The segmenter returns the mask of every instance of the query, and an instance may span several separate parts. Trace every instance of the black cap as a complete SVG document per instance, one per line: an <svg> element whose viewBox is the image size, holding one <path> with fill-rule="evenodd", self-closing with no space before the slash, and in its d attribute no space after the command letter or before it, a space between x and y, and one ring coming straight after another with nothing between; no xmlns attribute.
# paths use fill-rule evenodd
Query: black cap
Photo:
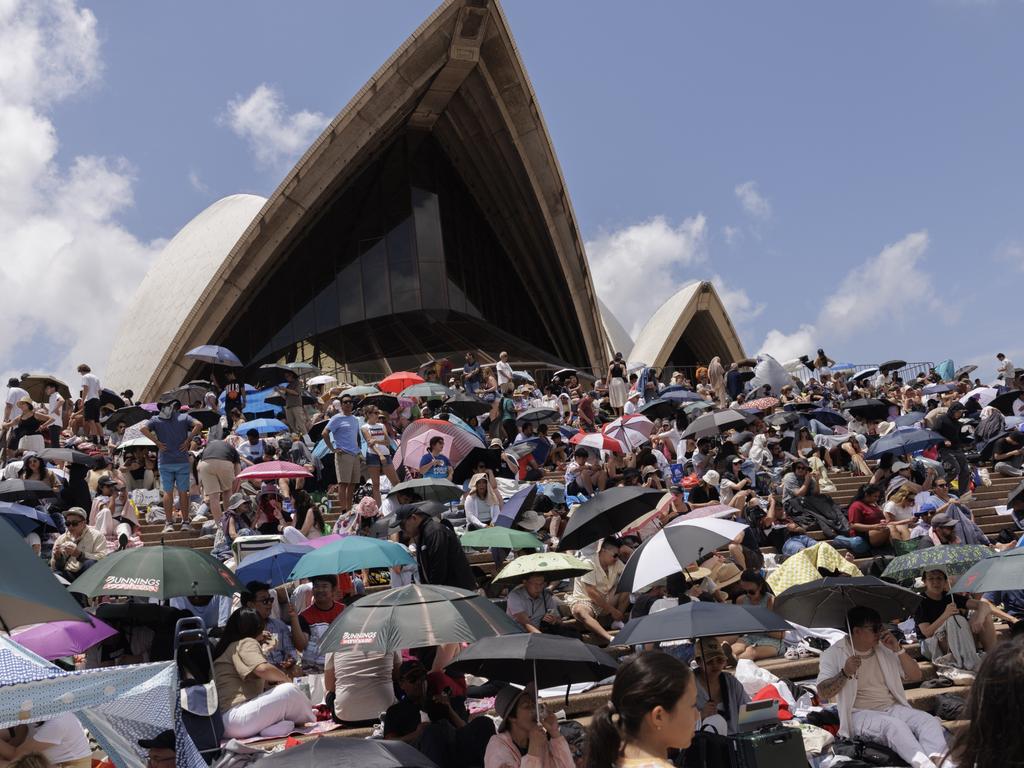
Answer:
<svg viewBox="0 0 1024 768"><path fill-rule="evenodd" d="M145 749L165 749L176 750L176 739L175 732L169 729L161 732L153 738L149 739L140 739L138 742L139 746Z"/></svg>
<svg viewBox="0 0 1024 768"><path fill-rule="evenodd" d="M407 519L413 514L416 513L427 515L429 513L420 508L419 504L404 504L396 508L394 512L394 521L390 527L397 528Z"/></svg>

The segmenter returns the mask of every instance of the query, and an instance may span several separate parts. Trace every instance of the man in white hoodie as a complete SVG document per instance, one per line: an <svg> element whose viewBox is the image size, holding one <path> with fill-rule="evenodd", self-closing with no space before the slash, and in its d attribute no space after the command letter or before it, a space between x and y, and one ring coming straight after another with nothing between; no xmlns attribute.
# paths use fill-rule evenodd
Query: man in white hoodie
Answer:
<svg viewBox="0 0 1024 768"><path fill-rule="evenodd" d="M940 764L946 749L945 735L940 720L909 705L903 686L904 682L916 683L922 679L921 669L888 631L884 631L879 614L871 608L858 606L851 609L846 616L851 636L836 643L823 653L820 660L817 690L820 698L837 701L840 718L839 736L883 745L891 749L914 768L932 768Z"/></svg>

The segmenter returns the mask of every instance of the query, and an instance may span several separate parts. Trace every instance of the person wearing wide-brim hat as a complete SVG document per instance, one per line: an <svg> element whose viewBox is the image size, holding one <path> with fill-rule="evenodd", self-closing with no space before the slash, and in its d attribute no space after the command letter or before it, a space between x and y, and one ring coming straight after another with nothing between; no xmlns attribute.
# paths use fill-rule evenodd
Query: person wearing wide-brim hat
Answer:
<svg viewBox="0 0 1024 768"><path fill-rule="evenodd" d="M495 711L500 719L499 731L489 740L485 754L484 765L514 768L525 766L540 768L574 768L575 764L568 743L559 730L557 717L553 711L541 710L541 722L537 723L537 708L534 688L532 684L525 689L509 686L499 691L495 699Z"/></svg>

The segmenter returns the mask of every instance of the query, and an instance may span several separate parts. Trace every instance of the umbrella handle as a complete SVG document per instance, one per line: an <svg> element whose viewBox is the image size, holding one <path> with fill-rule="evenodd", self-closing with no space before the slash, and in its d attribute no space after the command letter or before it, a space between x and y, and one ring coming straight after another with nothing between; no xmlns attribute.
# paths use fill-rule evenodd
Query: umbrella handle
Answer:
<svg viewBox="0 0 1024 768"><path fill-rule="evenodd" d="M539 691L537 682L536 659L534 659L532 664L533 668L534 698L535 696L535 712L537 723L541 724L539 704Z"/></svg>

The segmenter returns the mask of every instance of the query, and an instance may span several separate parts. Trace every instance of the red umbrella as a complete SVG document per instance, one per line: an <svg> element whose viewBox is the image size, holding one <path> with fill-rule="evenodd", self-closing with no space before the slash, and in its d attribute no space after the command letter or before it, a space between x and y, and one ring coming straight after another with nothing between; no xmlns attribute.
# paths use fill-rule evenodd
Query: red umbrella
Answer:
<svg viewBox="0 0 1024 768"><path fill-rule="evenodd" d="M396 394L410 386L421 383L425 381L422 377L415 373L411 372L395 372L378 382L377 386L381 391Z"/></svg>
<svg viewBox="0 0 1024 768"><path fill-rule="evenodd" d="M623 444L618 440L602 433L589 433L579 432L572 437L569 442L572 444L602 450L607 450L619 454L624 453Z"/></svg>
<svg viewBox="0 0 1024 768"><path fill-rule="evenodd" d="M257 480L288 478L301 478L312 477L312 473L300 465L284 461L272 461L253 465L240 472L237 477L240 480L252 479Z"/></svg>

